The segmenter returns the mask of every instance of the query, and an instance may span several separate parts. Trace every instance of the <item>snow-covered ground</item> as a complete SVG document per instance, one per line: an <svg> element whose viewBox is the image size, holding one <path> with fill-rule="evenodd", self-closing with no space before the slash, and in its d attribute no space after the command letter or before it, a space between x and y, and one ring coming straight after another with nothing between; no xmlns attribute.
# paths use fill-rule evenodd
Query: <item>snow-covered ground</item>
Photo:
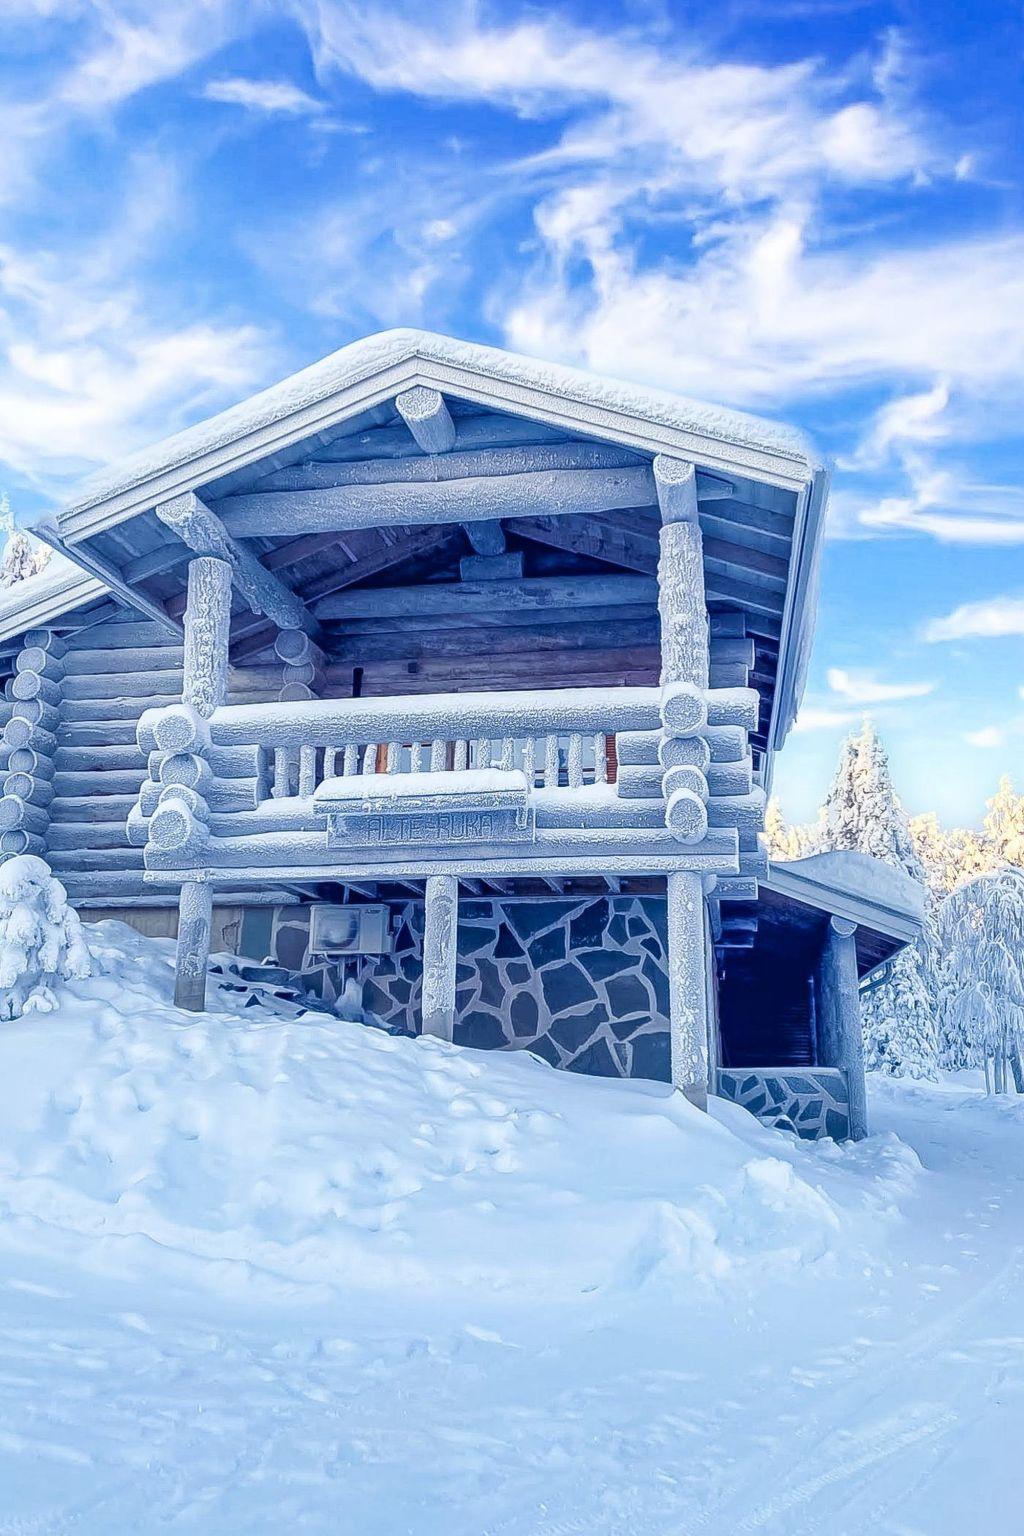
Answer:
<svg viewBox="0 0 1024 1536"><path fill-rule="evenodd" d="M219 1014L184 1016L170 1006L170 949L107 924L89 935L102 952L94 977L64 985L59 1011L0 1025L0 1533L201 1532L205 1535L305 1531L373 1536L671 1536L677 1532L879 1532L902 1536L1022 1529L1016 1465L1024 1427L1024 1113L1015 1102L985 1100L973 1084L875 1085L873 1138L857 1147L799 1144L724 1104L708 1119L658 1085L574 1078L522 1055L481 1054L320 1017L284 1019L218 994Z"/></svg>

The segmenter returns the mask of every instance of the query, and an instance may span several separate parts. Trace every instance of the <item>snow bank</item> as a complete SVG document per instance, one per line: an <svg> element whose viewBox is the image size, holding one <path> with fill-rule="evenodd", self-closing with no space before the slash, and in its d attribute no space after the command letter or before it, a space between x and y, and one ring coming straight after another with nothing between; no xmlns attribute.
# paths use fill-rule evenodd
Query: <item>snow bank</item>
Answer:
<svg viewBox="0 0 1024 1536"><path fill-rule="evenodd" d="M94 974L67 979L45 1024L24 1019L1 1030L0 1244L82 1263L106 1273L144 1275L152 1266L216 1288L294 1294L297 1287L419 1296L471 1288L529 1303L656 1285L716 1287L826 1266L863 1238L895 1187L872 1144L825 1153L765 1129L732 1105L706 1117L660 1085L584 1078L558 1072L527 1055L474 1052L427 1039L403 1039L323 1014L281 1019L228 994L216 994L223 1012L189 1016L171 1006L171 945L141 938L117 923L89 929ZM878 1199L862 1175L874 1157Z"/></svg>

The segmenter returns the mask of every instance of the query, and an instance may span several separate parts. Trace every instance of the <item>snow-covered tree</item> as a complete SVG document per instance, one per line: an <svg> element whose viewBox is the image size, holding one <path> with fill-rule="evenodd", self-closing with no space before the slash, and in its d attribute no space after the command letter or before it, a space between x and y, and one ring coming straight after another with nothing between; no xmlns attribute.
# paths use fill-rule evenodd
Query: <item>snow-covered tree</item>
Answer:
<svg viewBox="0 0 1024 1536"><path fill-rule="evenodd" d="M998 858L1016 867L1024 867L1024 794L1017 794L1012 778L1005 774L1000 780L996 794L987 802L988 812L984 820L985 832Z"/></svg>
<svg viewBox="0 0 1024 1536"><path fill-rule="evenodd" d="M938 919L943 951L942 965L943 987L942 1015L944 1056L952 1066L983 1064L988 1088L1006 1092L1010 1072L1019 1091L1024 1091L1021 1051L1024 1040L1024 873L1008 867L962 885L943 902Z"/></svg>
<svg viewBox="0 0 1024 1536"><path fill-rule="evenodd" d="M68 903L66 891L43 860L29 854L11 858L0 866L0 1019L14 1019L29 1011L50 1011L57 1005L52 988L57 981L90 975L90 959L78 915Z"/></svg>
<svg viewBox="0 0 1024 1536"><path fill-rule="evenodd" d="M934 902L938 902L963 883L1001 867L1002 861L989 837L969 828L944 829L933 811L911 818L909 826L913 847L923 867L928 888Z"/></svg>
<svg viewBox="0 0 1024 1536"><path fill-rule="evenodd" d="M773 796L766 807L764 830L765 845L771 858L782 861L801 859L812 851L809 829L799 825L789 824L783 815L777 798Z"/></svg>
<svg viewBox="0 0 1024 1536"><path fill-rule="evenodd" d="M850 850L871 854L925 884L925 870L911 838L908 820L893 787L887 755L872 721L866 720L859 734L851 734L842 744L838 766L819 819L819 847L823 850ZM916 1077L936 1077L938 1052L934 999L934 928L929 923L921 939L900 951L890 964L886 979L861 998L866 1065L889 1072Z"/></svg>

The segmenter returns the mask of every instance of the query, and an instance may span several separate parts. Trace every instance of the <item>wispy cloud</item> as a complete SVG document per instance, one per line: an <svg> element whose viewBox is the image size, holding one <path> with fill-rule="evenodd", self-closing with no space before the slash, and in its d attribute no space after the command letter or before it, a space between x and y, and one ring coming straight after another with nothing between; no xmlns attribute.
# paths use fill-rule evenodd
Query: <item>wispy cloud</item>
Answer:
<svg viewBox="0 0 1024 1536"><path fill-rule="evenodd" d="M882 703L903 701L926 696L934 692L936 685L932 682L888 683L880 681L872 672L852 672L837 668L830 668L827 673L828 687L834 694L852 704L865 706Z"/></svg>
<svg viewBox="0 0 1024 1536"><path fill-rule="evenodd" d="M993 749L1001 747L1006 741L1006 730L994 725L965 733L964 739L969 745L982 749Z"/></svg>
<svg viewBox="0 0 1024 1536"><path fill-rule="evenodd" d="M793 731L800 733L827 731L851 727L862 719L862 712L858 709L839 709L808 705L801 707Z"/></svg>
<svg viewBox="0 0 1024 1536"><path fill-rule="evenodd" d="M277 115L296 116L315 114L324 110L324 104L288 80L258 79L235 76L210 80L204 87L202 93L205 99L219 103L238 106L250 112L271 116Z"/></svg>
<svg viewBox="0 0 1024 1536"><path fill-rule="evenodd" d="M1024 635L1024 595L999 595L994 597L962 604L946 615L931 620L924 626L922 639L931 643L954 641L976 638L994 638Z"/></svg>

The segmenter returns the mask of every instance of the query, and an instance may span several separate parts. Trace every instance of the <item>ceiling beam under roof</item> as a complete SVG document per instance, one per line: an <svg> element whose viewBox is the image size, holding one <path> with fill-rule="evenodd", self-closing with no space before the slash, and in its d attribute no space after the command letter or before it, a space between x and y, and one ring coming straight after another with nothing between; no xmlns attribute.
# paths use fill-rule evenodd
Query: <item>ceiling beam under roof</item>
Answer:
<svg viewBox="0 0 1024 1536"><path fill-rule="evenodd" d="M276 536L395 524L467 523L516 516L593 513L602 509L638 506L653 503L655 497L652 471L643 465L624 468L536 471L497 476L472 476L457 480L336 487L312 491L250 493L226 498L217 505L227 533L240 537Z"/></svg>
<svg viewBox="0 0 1024 1536"><path fill-rule="evenodd" d="M548 517L544 518L509 520L508 531L548 547L588 557L648 575L656 574L658 554L656 542L628 534L621 529L589 523L581 524L569 519Z"/></svg>
<svg viewBox="0 0 1024 1536"><path fill-rule="evenodd" d="M336 593L313 604L317 618L343 619L361 617L381 618L396 615L422 617L487 612L515 611L542 614L561 608L632 605L657 602L657 582L650 577L606 575L583 577L537 578L511 582L495 581L426 584L418 587L374 588Z"/></svg>
<svg viewBox="0 0 1024 1536"><path fill-rule="evenodd" d="M276 576L265 568L254 553L230 535L214 512L191 491L166 502L157 504L155 511L160 521L198 555L219 557L231 566L233 584L254 613L264 615L281 628L299 629L312 634L317 633L317 624L302 600Z"/></svg>
<svg viewBox="0 0 1024 1536"><path fill-rule="evenodd" d="M427 454L442 454L454 447L456 439L455 425L441 393L435 389L423 386L416 386L396 396L395 406L419 447Z"/></svg>

